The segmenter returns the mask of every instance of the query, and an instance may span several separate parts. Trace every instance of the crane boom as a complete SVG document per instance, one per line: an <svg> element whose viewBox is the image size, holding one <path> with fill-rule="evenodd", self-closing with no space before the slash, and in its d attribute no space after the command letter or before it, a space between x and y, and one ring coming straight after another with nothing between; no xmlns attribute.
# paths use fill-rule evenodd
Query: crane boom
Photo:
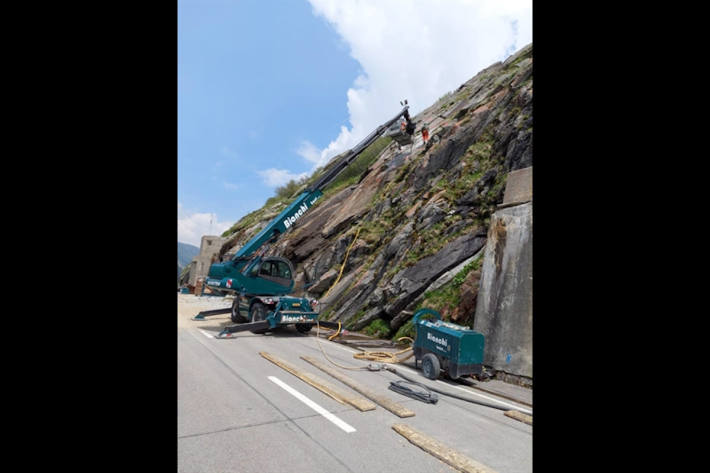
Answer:
<svg viewBox="0 0 710 473"><path fill-rule="evenodd" d="M255 236L242 247L235 255L234 260L241 260L248 259L266 243L273 243L295 223L303 214L309 210L322 195L322 189L330 183L351 164L354 159L361 153L403 115L409 124L411 122L408 110L409 106L405 105L403 109L394 117L378 127L348 152L326 173L310 186L292 203L268 224Z"/></svg>

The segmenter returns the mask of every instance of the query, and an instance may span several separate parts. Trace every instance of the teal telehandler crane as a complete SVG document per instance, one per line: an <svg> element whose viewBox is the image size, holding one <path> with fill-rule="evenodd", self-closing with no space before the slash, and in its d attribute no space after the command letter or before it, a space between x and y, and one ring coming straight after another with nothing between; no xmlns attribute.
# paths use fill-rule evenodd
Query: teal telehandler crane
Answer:
<svg viewBox="0 0 710 473"><path fill-rule="evenodd" d="M300 333L307 333L316 322L326 327L338 328L338 323L317 320L317 300L288 296L294 286L294 266L287 258L267 255L269 248L285 233L296 225L322 195L322 190L353 162L355 158L403 116L405 120L405 133L398 133L395 139L410 139L416 128L409 115L409 106L406 100L401 104L405 107L394 117L378 127L353 148L347 152L322 176L302 192L293 202L241 248L230 260L211 265L205 283L212 292L222 295L234 294L233 307L200 312L192 320L203 320L208 316L230 313L232 322L238 324L224 328L216 338L230 338L233 333L248 330L254 333L264 333L277 327L293 324Z"/></svg>

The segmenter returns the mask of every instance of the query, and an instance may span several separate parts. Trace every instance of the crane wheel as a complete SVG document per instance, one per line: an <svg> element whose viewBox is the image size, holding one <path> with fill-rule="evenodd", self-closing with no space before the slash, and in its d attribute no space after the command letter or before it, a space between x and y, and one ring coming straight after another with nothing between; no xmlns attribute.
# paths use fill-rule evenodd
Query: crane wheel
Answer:
<svg viewBox="0 0 710 473"><path fill-rule="evenodd" d="M255 302L250 309L250 322L256 322L266 320L267 311L265 305L259 302ZM270 329L260 329L258 330L251 330L252 333L257 334L261 334L266 333Z"/></svg>
<svg viewBox="0 0 710 473"><path fill-rule="evenodd" d="M239 307L239 301L237 297L235 297L231 309L231 313L230 317L233 323L243 323L247 322L247 318L240 314Z"/></svg>
<svg viewBox="0 0 710 473"><path fill-rule="evenodd" d="M296 323L295 326L296 330L301 333L305 334L309 332L312 328L312 324L306 324Z"/></svg>

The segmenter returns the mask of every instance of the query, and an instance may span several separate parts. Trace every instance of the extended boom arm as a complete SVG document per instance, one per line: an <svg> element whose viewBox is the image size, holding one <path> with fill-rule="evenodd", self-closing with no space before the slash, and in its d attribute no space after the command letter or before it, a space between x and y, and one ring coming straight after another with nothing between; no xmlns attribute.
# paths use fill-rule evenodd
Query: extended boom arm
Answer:
<svg viewBox="0 0 710 473"><path fill-rule="evenodd" d="M335 179L355 158L371 144L403 115L410 125L411 121L408 110L409 106L405 105L403 109L393 118L380 126L349 151L325 174L313 184L306 189L300 196L236 253L234 260L241 259L248 259L267 242L273 243L295 223L322 195L322 189Z"/></svg>

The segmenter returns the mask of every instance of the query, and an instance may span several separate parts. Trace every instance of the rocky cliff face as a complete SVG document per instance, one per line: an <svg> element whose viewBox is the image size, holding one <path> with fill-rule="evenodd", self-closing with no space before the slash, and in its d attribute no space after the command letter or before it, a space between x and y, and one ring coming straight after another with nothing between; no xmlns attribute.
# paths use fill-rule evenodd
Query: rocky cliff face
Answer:
<svg viewBox="0 0 710 473"><path fill-rule="evenodd" d="M309 214L294 230L285 235L271 251L288 257L296 267L298 276L295 293L320 298L322 317L343 322L348 327L375 335L393 337L411 333L410 315L421 306L438 309L444 317L465 325L472 325L484 248L492 214L503 199L507 175L510 171L532 166L532 45L528 45L502 63L493 64L413 118L417 124L416 143L401 148L394 142L380 141L378 151L365 171L353 179L332 184ZM247 215L222 236L228 237L221 250L222 255L233 253L283 209L289 200L283 199ZM425 124L429 127L431 139L425 147L419 130Z"/></svg>

